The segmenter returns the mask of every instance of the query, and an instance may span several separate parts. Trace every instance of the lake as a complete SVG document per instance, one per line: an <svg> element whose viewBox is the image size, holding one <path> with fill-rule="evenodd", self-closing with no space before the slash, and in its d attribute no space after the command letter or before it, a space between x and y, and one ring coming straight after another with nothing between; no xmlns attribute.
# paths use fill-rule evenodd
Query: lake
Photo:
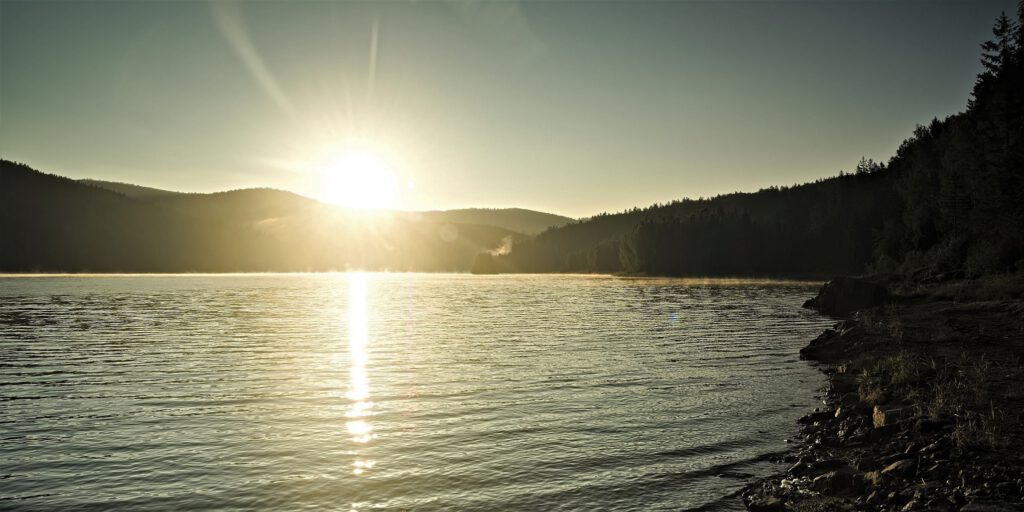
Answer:
<svg viewBox="0 0 1024 512"><path fill-rule="evenodd" d="M817 285L802 283L615 278L599 276L342 273L332 274L15 277L0 279L0 508L91 510L135 509L534 510L742 510L736 493L746 482L779 468L769 460L784 453L799 417L820 403L813 398L825 379L796 352L832 322L800 307Z"/></svg>

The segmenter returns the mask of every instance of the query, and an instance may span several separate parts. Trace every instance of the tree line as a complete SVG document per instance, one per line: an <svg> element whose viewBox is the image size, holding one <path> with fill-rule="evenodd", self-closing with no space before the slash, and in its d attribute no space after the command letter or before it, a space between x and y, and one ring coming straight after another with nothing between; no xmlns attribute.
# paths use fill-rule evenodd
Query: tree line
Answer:
<svg viewBox="0 0 1024 512"><path fill-rule="evenodd" d="M521 240L505 255L481 254L474 265L475 272L626 272L639 274L708 276L725 275L816 275L862 273L960 273L971 275L1024 271L1024 34L1024 0L1018 6L1017 21L1003 14L994 23L992 40L982 44L983 73L978 75L965 111L918 127L886 164L863 159L852 172L802 185L766 188L754 193L734 193L706 199L684 200L613 214L604 214L546 231L533 238Z"/></svg>

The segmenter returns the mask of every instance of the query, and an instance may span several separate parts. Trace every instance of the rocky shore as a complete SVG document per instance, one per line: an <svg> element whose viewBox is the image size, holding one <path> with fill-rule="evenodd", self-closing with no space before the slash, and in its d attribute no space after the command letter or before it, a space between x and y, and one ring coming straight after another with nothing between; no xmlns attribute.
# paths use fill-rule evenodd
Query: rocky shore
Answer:
<svg viewBox="0 0 1024 512"><path fill-rule="evenodd" d="M776 476L753 483L741 493L746 507L753 511L895 510L982 511L1024 510L1024 305L1021 282L1008 278L983 281L943 281L922 284L882 283L847 278L831 281L806 306L843 319L802 349L801 357L818 362L828 378L821 408L804 416L796 449L780 461L789 469Z"/></svg>

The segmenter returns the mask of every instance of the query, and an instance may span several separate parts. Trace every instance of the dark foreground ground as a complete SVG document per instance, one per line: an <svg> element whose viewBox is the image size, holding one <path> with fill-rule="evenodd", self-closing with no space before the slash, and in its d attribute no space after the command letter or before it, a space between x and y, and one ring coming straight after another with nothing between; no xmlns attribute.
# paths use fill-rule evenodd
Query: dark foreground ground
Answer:
<svg viewBox="0 0 1024 512"><path fill-rule="evenodd" d="M830 311L846 317L800 352L803 357L820 362L828 378L823 407L801 419L802 429L797 449L783 460L789 466L785 473L755 483L745 490L742 497L750 510L890 510L987 511L1024 510L1024 300L1024 281L1017 277L977 281L958 281L926 285L886 284L894 293L874 306L854 312Z"/></svg>

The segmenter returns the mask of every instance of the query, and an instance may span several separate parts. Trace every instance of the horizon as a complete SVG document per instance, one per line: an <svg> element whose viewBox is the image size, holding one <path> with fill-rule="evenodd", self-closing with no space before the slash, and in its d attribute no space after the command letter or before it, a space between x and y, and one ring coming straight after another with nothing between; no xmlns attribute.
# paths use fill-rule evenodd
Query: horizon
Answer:
<svg viewBox="0 0 1024 512"><path fill-rule="evenodd" d="M0 86L0 150L5 158L75 179L97 179L175 191L207 193L246 188L274 188L341 205L414 211L474 208L520 208L582 218L686 198L694 199L808 182L852 169L861 157L886 162L916 126L963 110L978 71L978 44L990 38L991 21L999 11L1013 12L1013 1L888 4L838 3L549 3L299 4L177 3L5 2L0 5ZM51 140L62 140L62 151L52 152Z"/></svg>

